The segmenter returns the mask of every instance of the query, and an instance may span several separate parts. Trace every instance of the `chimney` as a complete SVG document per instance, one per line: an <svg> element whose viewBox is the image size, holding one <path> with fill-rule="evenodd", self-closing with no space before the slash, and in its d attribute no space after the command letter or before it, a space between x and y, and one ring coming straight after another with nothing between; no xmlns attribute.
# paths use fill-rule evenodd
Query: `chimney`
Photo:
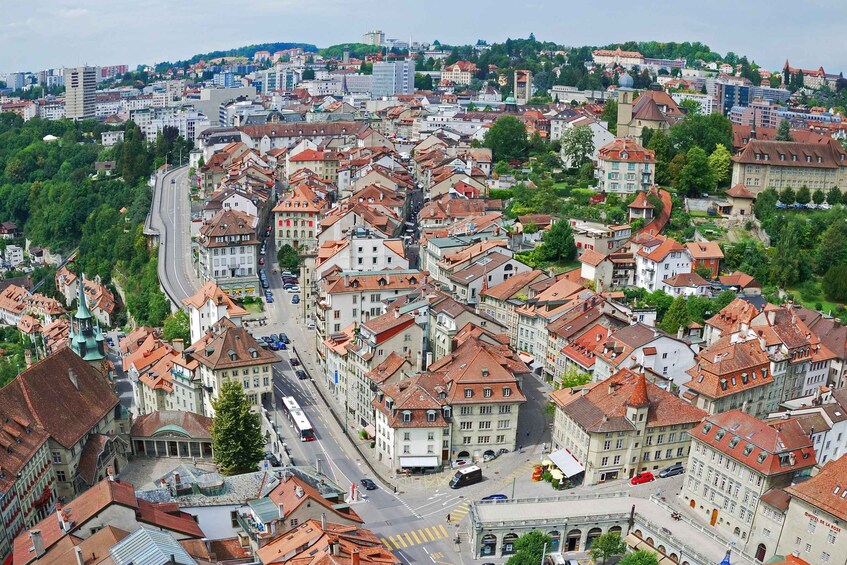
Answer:
<svg viewBox="0 0 847 565"><path fill-rule="evenodd" d="M360 561L359 550L356 548L354 548L351 555L351 565L360 565Z"/></svg>
<svg viewBox="0 0 847 565"><path fill-rule="evenodd" d="M321 528L325 533L327 525L326 524L326 517L325 513L321 513Z"/></svg>
<svg viewBox="0 0 847 565"><path fill-rule="evenodd" d="M684 336L684 327L681 325L680 325L677 331L677 339L681 340Z"/></svg>
<svg viewBox="0 0 847 565"><path fill-rule="evenodd" d="M32 352L30 349L26 349L24 352L26 368L30 368L32 365Z"/></svg>
<svg viewBox="0 0 847 565"><path fill-rule="evenodd" d="M184 348L184 339L182 338L176 338L172 340L172 345L175 351L180 353L183 352Z"/></svg>
<svg viewBox="0 0 847 565"><path fill-rule="evenodd" d="M41 557L45 554L45 549L41 531L42 530L36 529L29 531L33 546L33 550L37 559Z"/></svg>
<svg viewBox="0 0 847 565"><path fill-rule="evenodd" d="M73 370L74 369L69 368L68 370L68 374L69 378L75 387L75 388L79 389L79 386L77 377Z"/></svg>
<svg viewBox="0 0 847 565"><path fill-rule="evenodd" d="M337 537L333 537L330 543L332 555L336 556L340 556L341 551L340 550L340 542L338 538Z"/></svg>
<svg viewBox="0 0 847 565"><path fill-rule="evenodd" d="M77 565L85 565L85 559L84 559L82 550L79 546L75 546L74 549L75 554L76 562Z"/></svg>
<svg viewBox="0 0 847 565"><path fill-rule="evenodd" d="M177 485L179 485L181 481L180 478L180 476L178 472L175 472L173 476L174 478L174 483Z"/></svg>

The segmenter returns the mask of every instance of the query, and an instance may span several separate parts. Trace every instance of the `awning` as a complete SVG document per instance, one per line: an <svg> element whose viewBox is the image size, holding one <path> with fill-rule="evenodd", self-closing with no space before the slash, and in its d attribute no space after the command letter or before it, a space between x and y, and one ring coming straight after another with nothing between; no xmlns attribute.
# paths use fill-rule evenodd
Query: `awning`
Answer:
<svg viewBox="0 0 847 565"><path fill-rule="evenodd" d="M438 464L438 460L437 456L410 456L404 457L400 456L400 464L401 468L424 467L436 467Z"/></svg>
<svg viewBox="0 0 847 565"><path fill-rule="evenodd" d="M547 456L568 478L572 477L584 471L584 467L565 449L561 449L551 453Z"/></svg>
<svg viewBox="0 0 847 565"><path fill-rule="evenodd" d="M368 436L369 440L375 438L375 429L374 425L369 424L364 427L364 430Z"/></svg>

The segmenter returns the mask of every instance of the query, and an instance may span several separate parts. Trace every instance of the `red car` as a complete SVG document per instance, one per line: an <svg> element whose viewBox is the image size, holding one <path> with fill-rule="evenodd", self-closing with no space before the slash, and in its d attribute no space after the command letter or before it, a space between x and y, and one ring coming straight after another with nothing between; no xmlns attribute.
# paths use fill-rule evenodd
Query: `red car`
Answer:
<svg viewBox="0 0 847 565"><path fill-rule="evenodd" d="M655 480L654 475L650 472L645 472L635 475L630 481L632 485L636 485L650 482Z"/></svg>
<svg viewBox="0 0 847 565"><path fill-rule="evenodd" d="M264 259L265 258L261 257L259 259L259 265L264 265L265 263Z"/></svg>

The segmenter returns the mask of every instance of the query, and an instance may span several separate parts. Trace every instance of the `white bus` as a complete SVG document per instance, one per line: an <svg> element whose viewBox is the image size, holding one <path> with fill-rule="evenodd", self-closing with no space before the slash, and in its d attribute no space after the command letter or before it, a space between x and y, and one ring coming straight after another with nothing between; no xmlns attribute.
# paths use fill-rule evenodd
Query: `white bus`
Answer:
<svg viewBox="0 0 847 565"><path fill-rule="evenodd" d="M282 397L281 402L284 410L289 420L297 433L300 440L305 442L315 440L315 436L314 431L308 419L297 402L293 397Z"/></svg>

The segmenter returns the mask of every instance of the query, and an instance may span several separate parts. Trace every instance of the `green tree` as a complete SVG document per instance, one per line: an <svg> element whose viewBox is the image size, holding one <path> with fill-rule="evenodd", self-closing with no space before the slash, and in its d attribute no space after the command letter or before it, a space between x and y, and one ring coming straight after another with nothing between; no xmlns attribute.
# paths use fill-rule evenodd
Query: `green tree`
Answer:
<svg viewBox="0 0 847 565"><path fill-rule="evenodd" d="M306 68L302 73L302 80L314 80L315 78L315 73L314 69L308 68Z"/></svg>
<svg viewBox="0 0 847 565"><path fill-rule="evenodd" d="M671 177L669 169L670 163L674 156L673 149L670 140L664 131L660 130L654 130L649 128L645 131L651 132L645 146L648 149L654 151L656 162L655 183L666 186L671 184Z"/></svg>
<svg viewBox="0 0 847 565"><path fill-rule="evenodd" d="M847 265L843 264L834 265L828 269L822 280L822 289L824 293L830 300L838 302L847 302Z"/></svg>
<svg viewBox="0 0 847 565"><path fill-rule="evenodd" d="M784 288L792 285L798 281L801 276L802 262L800 250L800 228L793 222L783 227L775 252L771 259L770 270L770 281Z"/></svg>
<svg viewBox="0 0 847 565"><path fill-rule="evenodd" d="M514 542L515 553L507 560L506 565L537 565L541 562L546 546L548 550L551 549L552 539L549 535L542 533L541 531L535 530L522 535Z"/></svg>
<svg viewBox="0 0 847 565"><path fill-rule="evenodd" d="M790 187L785 187L779 194L779 201L787 205L791 205L795 203L797 196L794 190Z"/></svg>
<svg viewBox="0 0 847 565"><path fill-rule="evenodd" d="M834 186L828 191L826 200L828 204L833 205L838 204L842 202L842 194L840 190L837 186Z"/></svg>
<svg viewBox="0 0 847 565"><path fill-rule="evenodd" d="M570 366L562 376L560 388L568 388L584 385L591 381L591 375L587 373L578 370Z"/></svg>
<svg viewBox="0 0 847 565"><path fill-rule="evenodd" d="M686 113L686 115L694 115L702 113L702 106L700 102L696 100L690 99L680 101L679 105Z"/></svg>
<svg viewBox="0 0 847 565"><path fill-rule="evenodd" d="M817 256L816 261L817 266L816 271L820 274L824 274L832 266L840 264L847 264L847 223L840 221L832 224L822 234L816 249Z"/></svg>
<svg viewBox="0 0 847 565"><path fill-rule="evenodd" d="M292 246L288 244L285 244L278 250L277 257L278 264L282 270L286 270L296 274L299 270L300 262L300 256L297 250Z"/></svg>
<svg viewBox="0 0 847 565"><path fill-rule="evenodd" d="M575 128L571 128L563 135L561 143L562 147L562 151L570 160L570 166L573 168L578 168L583 164L589 161L595 149L593 139L593 134L589 126L580 126Z"/></svg>
<svg viewBox="0 0 847 565"><path fill-rule="evenodd" d="M627 549L627 545L621 538L620 534L616 532L607 532L595 539L591 545L590 552L592 559L596 560L600 559L604 563L611 557L625 553Z"/></svg>
<svg viewBox="0 0 847 565"><path fill-rule="evenodd" d="M796 197L796 201L801 204L808 204L811 200L811 194L807 186L803 184L797 192Z"/></svg>
<svg viewBox="0 0 847 565"><path fill-rule="evenodd" d="M710 280L712 278L713 268L706 266L701 266L694 269L694 272L699 275L706 280Z"/></svg>
<svg viewBox="0 0 847 565"><path fill-rule="evenodd" d="M505 161L498 161L495 166L494 171L495 175L502 176L508 174L511 170L508 163Z"/></svg>
<svg viewBox="0 0 847 565"><path fill-rule="evenodd" d="M238 379L228 379L221 385L220 396L212 402L215 413L211 428L214 458L224 474L229 475L255 471L258 463L264 456L264 437L261 430L261 423L259 415L251 411L251 403L244 393L241 383Z"/></svg>
<svg viewBox="0 0 847 565"><path fill-rule="evenodd" d="M704 115L700 114L688 115L673 125L670 130L670 139L675 150L681 152L688 152L691 147L699 147L709 154L713 152L719 143L727 147L732 147L732 125L728 118L719 113L713 113Z"/></svg>
<svg viewBox="0 0 847 565"><path fill-rule="evenodd" d="M641 549L624 556L618 563L618 565L658 565L658 560L655 553Z"/></svg>
<svg viewBox="0 0 847 565"><path fill-rule="evenodd" d="M433 83L431 75L427 74L416 73L414 81L415 89L418 90L432 90L433 86Z"/></svg>
<svg viewBox="0 0 847 565"><path fill-rule="evenodd" d="M572 260L576 254L576 249L572 229L570 225L567 221L562 220L557 222L544 233L542 243L537 249L538 255L542 261L551 261L555 262L568 261Z"/></svg>
<svg viewBox="0 0 847 565"><path fill-rule="evenodd" d="M186 345L190 344L190 323L187 313L182 309L180 309L169 315L165 320L163 324L163 338L167 341L171 342L175 339L182 339Z"/></svg>
<svg viewBox="0 0 847 565"><path fill-rule="evenodd" d="M678 186L682 171L687 161L687 153L677 153L671 160L667 167L669 182L672 186ZM657 169L657 175L658 173L658 167Z"/></svg>
<svg viewBox="0 0 847 565"><path fill-rule="evenodd" d="M709 167L712 173L714 180L718 186L724 186L729 183L732 167L732 156L728 149L722 144L717 144L715 149L708 158Z"/></svg>
<svg viewBox="0 0 847 565"><path fill-rule="evenodd" d="M610 99L605 102L605 103L601 119L607 122L609 131L615 135L617 130L618 110L618 105L616 100Z"/></svg>
<svg viewBox="0 0 847 565"><path fill-rule="evenodd" d="M688 151L685 165L680 172L679 178L677 184L678 189L684 194L692 196L713 190L715 186L714 178L710 167L708 158L704 150L695 146Z"/></svg>
<svg viewBox="0 0 847 565"><path fill-rule="evenodd" d="M782 119L778 127L777 132L774 138L775 141L793 141L793 138L790 132L791 128L790 122L786 119Z"/></svg>
<svg viewBox="0 0 847 565"><path fill-rule="evenodd" d="M526 128L523 122L515 116L502 116L496 120L485 135L484 146L492 150L494 161L524 161L527 155L528 145Z"/></svg>
<svg viewBox="0 0 847 565"><path fill-rule="evenodd" d="M685 296L676 296L661 323L661 328L670 334L675 334L680 327L686 327L690 322L690 320Z"/></svg>
<svg viewBox="0 0 847 565"><path fill-rule="evenodd" d="M820 189L816 189L812 194L812 201L817 205L822 204L825 200L825 196L824 192Z"/></svg>

